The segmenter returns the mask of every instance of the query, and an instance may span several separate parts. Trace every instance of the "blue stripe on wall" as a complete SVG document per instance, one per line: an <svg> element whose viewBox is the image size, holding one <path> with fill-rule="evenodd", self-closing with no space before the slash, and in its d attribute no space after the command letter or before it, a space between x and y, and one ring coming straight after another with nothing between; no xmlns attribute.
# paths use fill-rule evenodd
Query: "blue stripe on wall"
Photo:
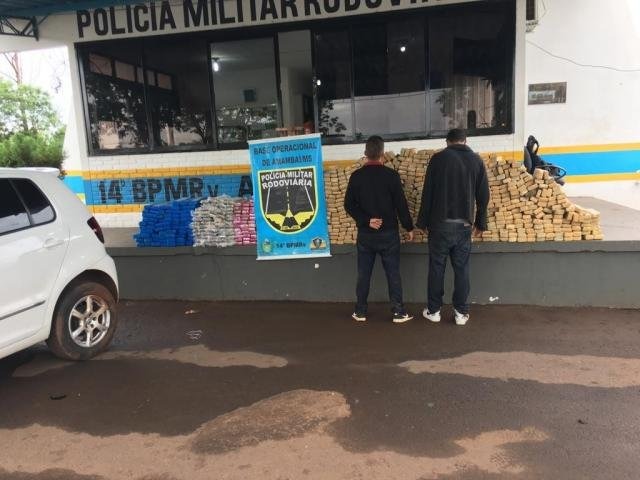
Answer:
<svg viewBox="0 0 640 480"><path fill-rule="evenodd" d="M634 173L640 170L640 150L633 150L631 151L597 152L585 153L542 154L541 157L547 162L563 168L567 171L567 175L582 175L603 174L626 173Z"/></svg>
<svg viewBox="0 0 640 480"><path fill-rule="evenodd" d="M178 197L190 196L192 183L190 179L196 177L201 181L202 194L207 195L211 194L237 196L244 176L236 174L222 174L187 177L170 177L157 180L153 178L120 179L93 181L85 180L80 176L65 176L64 183L76 194L86 194L86 204L91 205L142 203L154 203L166 201ZM626 173L634 173L640 171L640 150L624 151L548 154L541 154L545 161L564 168L569 176ZM180 180L187 184L182 186Z"/></svg>
<svg viewBox="0 0 640 480"><path fill-rule="evenodd" d="M84 194L85 192L83 178L80 176L65 176L63 181L74 193L79 194Z"/></svg>

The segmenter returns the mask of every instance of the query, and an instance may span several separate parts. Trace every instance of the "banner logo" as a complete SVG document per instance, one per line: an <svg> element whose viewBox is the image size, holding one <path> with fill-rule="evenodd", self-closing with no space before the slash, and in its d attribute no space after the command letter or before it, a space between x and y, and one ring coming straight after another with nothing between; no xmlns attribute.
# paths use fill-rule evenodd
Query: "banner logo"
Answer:
<svg viewBox="0 0 640 480"><path fill-rule="evenodd" d="M313 221L317 213L317 199L315 171L315 167L307 167L264 171L259 172L261 205L262 213L272 228L281 233L297 233L305 230Z"/></svg>
<svg viewBox="0 0 640 480"><path fill-rule="evenodd" d="M252 168L252 183L254 191L254 203L257 239L257 259L262 260L330 256L330 241L328 229L323 170L321 138L319 133L297 136L255 140L249 140L249 152Z"/></svg>

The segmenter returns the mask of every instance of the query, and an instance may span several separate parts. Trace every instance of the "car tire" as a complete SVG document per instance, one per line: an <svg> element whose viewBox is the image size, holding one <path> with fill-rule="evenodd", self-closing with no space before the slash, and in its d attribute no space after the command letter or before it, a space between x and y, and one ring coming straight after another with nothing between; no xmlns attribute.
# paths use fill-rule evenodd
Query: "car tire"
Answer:
<svg viewBox="0 0 640 480"><path fill-rule="evenodd" d="M48 346L54 355L67 360L88 360L103 351L110 345L117 326L116 302L113 295L108 288L101 284L93 282L85 282L74 285L64 292L55 310L50 335L47 341Z"/></svg>

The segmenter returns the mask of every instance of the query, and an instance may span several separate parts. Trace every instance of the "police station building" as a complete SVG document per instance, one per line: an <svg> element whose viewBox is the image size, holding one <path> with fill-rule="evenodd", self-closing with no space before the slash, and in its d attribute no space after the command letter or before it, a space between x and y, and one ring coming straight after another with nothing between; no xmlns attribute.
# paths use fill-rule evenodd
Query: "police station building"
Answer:
<svg viewBox="0 0 640 480"><path fill-rule="evenodd" d="M79 2L73 11L49 11L46 18L35 8L18 12L38 19L39 41L21 38L18 49L68 45L74 102L65 140L67 181L106 226L136 226L143 205L184 197L226 194L236 196L251 193L247 144L249 140L315 132L322 133L325 164L360 159L365 138L376 133L387 140L387 149L443 147L445 134L451 127L467 128L474 150L512 155L520 152L529 132L537 135L569 172L570 179L584 175L582 184L603 180L599 176L618 175L609 179L628 182L640 167L638 158L640 137L627 123L640 124L637 108L619 105L622 95L633 91L634 75L581 68L555 58L556 50L575 61L591 39L578 33L600 21L606 2L591 0L546 0L544 12L539 1L523 0L169 0L143 3ZM619 64L640 59L637 51L607 52L601 44L581 58ZM592 128L600 102L626 113L625 123ZM633 35L633 26L624 11L611 14L621 35ZM587 158L593 151L606 153L606 158ZM588 101L592 102L588 115L582 113ZM535 44L554 56L547 55L530 44ZM589 93L588 85L601 85Z"/></svg>

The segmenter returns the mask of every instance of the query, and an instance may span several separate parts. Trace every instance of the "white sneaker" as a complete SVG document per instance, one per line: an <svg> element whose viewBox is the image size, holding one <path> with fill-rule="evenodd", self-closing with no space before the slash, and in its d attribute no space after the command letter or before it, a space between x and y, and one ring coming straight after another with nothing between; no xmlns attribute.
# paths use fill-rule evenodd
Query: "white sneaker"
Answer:
<svg viewBox="0 0 640 480"><path fill-rule="evenodd" d="M423 317L428 320L434 323L439 323L441 319L440 312L441 311L433 312L435 313L430 313L428 309L426 307L423 311Z"/></svg>
<svg viewBox="0 0 640 480"><path fill-rule="evenodd" d="M392 321L397 324L402 323L404 323L413 319L413 316L407 313L395 313L394 312Z"/></svg>
<svg viewBox="0 0 640 480"><path fill-rule="evenodd" d="M465 314L461 313L454 309L455 315L455 321L456 325L463 326L468 322L469 318L469 314Z"/></svg>
<svg viewBox="0 0 640 480"><path fill-rule="evenodd" d="M352 318L358 322L365 322L366 320L366 315L364 314L360 314L356 312L355 311L352 315Z"/></svg>

